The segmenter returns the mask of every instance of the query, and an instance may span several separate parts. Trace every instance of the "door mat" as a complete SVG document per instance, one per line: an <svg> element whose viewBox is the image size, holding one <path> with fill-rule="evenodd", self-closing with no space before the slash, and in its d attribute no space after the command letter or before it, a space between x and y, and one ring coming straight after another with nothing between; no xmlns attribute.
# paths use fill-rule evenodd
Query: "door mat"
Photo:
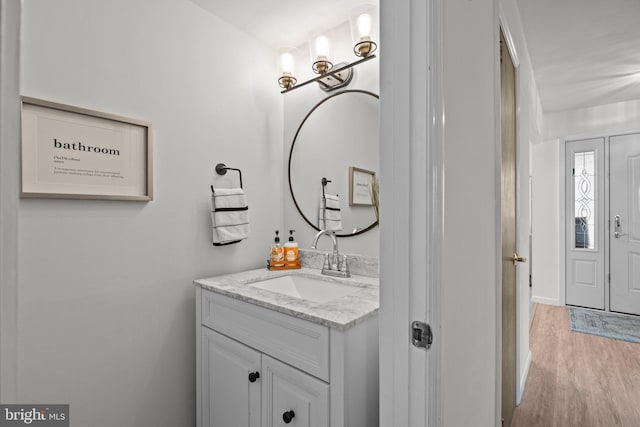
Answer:
<svg viewBox="0 0 640 427"><path fill-rule="evenodd" d="M570 315L571 330L577 332L586 333L594 335L636 343L640 343L640 317L636 316L585 309L573 307L569 307Z"/></svg>

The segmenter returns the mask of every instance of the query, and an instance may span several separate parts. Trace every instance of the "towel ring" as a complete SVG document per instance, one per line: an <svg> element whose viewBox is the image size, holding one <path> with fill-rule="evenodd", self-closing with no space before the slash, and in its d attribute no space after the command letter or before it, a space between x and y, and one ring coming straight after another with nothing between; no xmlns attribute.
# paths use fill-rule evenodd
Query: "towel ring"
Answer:
<svg viewBox="0 0 640 427"><path fill-rule="evenodd" d="M325 198L325 188L327 184L332 182L333 181L329 180L325 177L324 176L321 180L322 188L322 196L324 200Z"/></svg>
<svg viewBox="0 0 640 427"><path fill-rule="evenodd" d="M240 169L227 167L224 163L218 163L215 168L216 173L219 175L225 175L228 170L233 170L238 172L239 176L240 188L243 188L242 175ZM223 243L213 243L214 246L224 246L232 244L238 243L242 240L236 240ZM215 193L213 185L210 185L212 193Z"/></svg>
<svg viewBox="0 0 640 427"><path fill-rule="evenodd" d="M321 180L322 188L322 198L325 199L326 199L325 192L325 188L327 184L332 182L333 181L329 180L325 177L324 176ZM337 193L336 196L339 196Z"/></svg>
<svg viewBox="0 0 640 427"><path fill-rule="evenodd" d="M227 167L224 163L218 163L215 168L216 173L219 175L226 175L226 174L228 170L232 170L237 171L239 175L239 181L241 190L243 187L242 177L241 170L236 168ZM211 187L212 192L214 192L214 189L212 184Z"/></svg>

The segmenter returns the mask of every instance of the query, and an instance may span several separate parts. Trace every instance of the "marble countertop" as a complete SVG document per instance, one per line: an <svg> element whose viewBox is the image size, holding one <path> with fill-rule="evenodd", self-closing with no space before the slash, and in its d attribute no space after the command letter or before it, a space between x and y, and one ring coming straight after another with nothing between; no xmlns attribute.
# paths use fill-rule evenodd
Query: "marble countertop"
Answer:
<svg viewBox="0 0 640 427"><path fill-rule="evenodd" d="M319 324L340 330L345 330L375 315L379 309L379 278L354 275L350 278L336 278L320 274L319 270L304 267L298 270L270 271L265 268L195 280L194 284L208 290L239 300L247 302ZM287 275L299 275L353 286L357 288L356 292L321 303L297 298L282 294L249 286L250 283Z"/></svg>

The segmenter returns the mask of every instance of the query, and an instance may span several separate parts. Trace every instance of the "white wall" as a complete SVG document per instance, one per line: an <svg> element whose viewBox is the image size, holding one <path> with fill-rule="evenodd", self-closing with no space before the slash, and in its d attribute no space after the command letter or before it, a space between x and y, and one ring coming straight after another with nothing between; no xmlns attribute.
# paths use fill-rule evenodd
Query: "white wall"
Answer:
<svg viewBox="0 0 640 427"><path fill-rule="evenodd" d="M323 99L345 89L359 89L379 94L379 57L354 68L355 73L352 82L346 87L330 92L324 92L314 83L284 94L284 148L283 153L286 169L292 142L300 124L311 109ZM332 141L324 141L325 149L331 151L336 159L336 163L344 163L345 159L359 159L342 168L342 176L326 176L334 181L341 180L344 184L348 183L348 166L355 166L379 172L378 140L368 152L353 152L349 146L339 145ZM293 202L289 188L285 169L284 210L284 219L286 230L295 228L298 242L301 247L308 248L317 231L312 228L302 219ZM340 252L379 256L379 228L375 227L368 232L355 236L339 239ZM332 43L334 62L352 62L358 59L353 53L349 26L347 22L327 32ZM311 71L311 61L309 55L309 50L306 45L297 49L295 59L298 84L316 76ZM328 184L327 191L331 194L339 193L343 215L350 215L348 192L336 190L337 183ZM355 139L361 132L355 127L339 131L343 134L341 140L349 140L351 133ZM317 248L324 250L330 249L331 241L327 238L322 238ZM321 190L319 179L316 185L308 189L309 193L316 194ZM317 211L306 217L313 222L317 222ZM374 162L371 156L375 154L376 167L364 167ZM377 128L380 124L376 121L370 124ZM354 210L370 209L362 207L354 207ZM303 148L296 143L296 150ZM347 233L351 231L345 228L342 233ZM372 214L366 218L374 219ZM344 190L346 186L339 186Z"/></svg>
<svg viewBox="0 0 640 427"><path fill-rule="evenodd" d="M516 2L512 0L497 1L445 1L445 93L446 99L445 214L444 289L443 327L445 340L443 354L444 426L472 425L493 427L499 423L499 364L497 317L500 274L497 267L500 256L499 222L500 212L499 179L500 175L498 118L496 113L497 97L497 14L501 15L502 23L511 35L519 63L517 71L517 168L518 191L517 210L517 246L519 255L528 256L529 212L529 143L540 141L542 133L542 111ZM530 361L528 333L529 319L528 268L524 267L518 271L518 369L519 393L522 392ZM460 253L474 255L464 258L464 268L460 268Z"/></svg>
<svg viewBox="0 0 640 427"><path fill-rule="evenodd" d="M445 141L445 215L443 261L443 353L442 376L443 425L448 427L469 426L498 426L496 414L497 342L496 322L498 309L496 295L499 277L496 266L498 261L499 206L500 194L498 187L500 169L497 154L497 132L495 67L497 63L496 12L493 0L481 0L470 2L466 0L446 0L444 4L445 27L444 40L445 112L446 116Z"/></svg>
<svg viewBox="0 0 640 427"><path fill-rule="evenodd" d="M275 53L187 0L83 1L24 0L21 94L148 120L154 125L154 200L148 203L107 201L21 200L19 208L19 365L17 401L71 403L72 426L187 426L195 424L194 279L264 265L273 228L282 228L282 99L276 84ZM251 239L226 247L212 247L210 234L209 185L238 185L232 171L223 179L216 178L213 167L219 162L242 169L252 221Z"/></svg>
<svg viewBox="0 0 640 427"><path fill-rule="evenodd" d="M545 114L545 140L568 137L601 135L627 131L637 131L640 127L640 100L629 101L592 107Z"/></svg>
<svg viewBox="0 0 640 427"><path fill-rule="evenodd" d="M17 367L17 288L17 245L18 235L17 231L19 167L19 146L18 142L20 133L19 84L19 37L20 3L13 0L0 0L0 168L1 172L0 177L0 402L8 403L15 402Z"/></svg>
<svg viewBox="0 0 640 427"><path fill-rule="evenodd" d="M559 157L558 140L550 140L532 146L533 169L532 197L533 203L533 257L535 261L533 265L532 279L533 283L532 290L534 302L555 305L559 305L559 296L560 242L563 237L559 230Z"/></svg>

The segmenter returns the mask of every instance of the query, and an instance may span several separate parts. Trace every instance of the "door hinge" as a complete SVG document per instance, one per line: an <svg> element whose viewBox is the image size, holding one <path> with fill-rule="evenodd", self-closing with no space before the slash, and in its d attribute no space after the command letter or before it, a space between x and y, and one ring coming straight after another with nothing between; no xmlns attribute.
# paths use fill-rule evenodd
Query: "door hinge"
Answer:
<svg viewBox="0 0 640 427"><path fill-rule="evenodd" d="M429 324L423 322L417 321L413 321L411 324L411 343L416 347L421 348L430 349L433 342L433 335L432 330Z"/></svg>
<svg viewBox="0 0 640 427"><path fill-rule="evenodd" d="M608 273L608 282L611 283L611 273Z"/></svg>

